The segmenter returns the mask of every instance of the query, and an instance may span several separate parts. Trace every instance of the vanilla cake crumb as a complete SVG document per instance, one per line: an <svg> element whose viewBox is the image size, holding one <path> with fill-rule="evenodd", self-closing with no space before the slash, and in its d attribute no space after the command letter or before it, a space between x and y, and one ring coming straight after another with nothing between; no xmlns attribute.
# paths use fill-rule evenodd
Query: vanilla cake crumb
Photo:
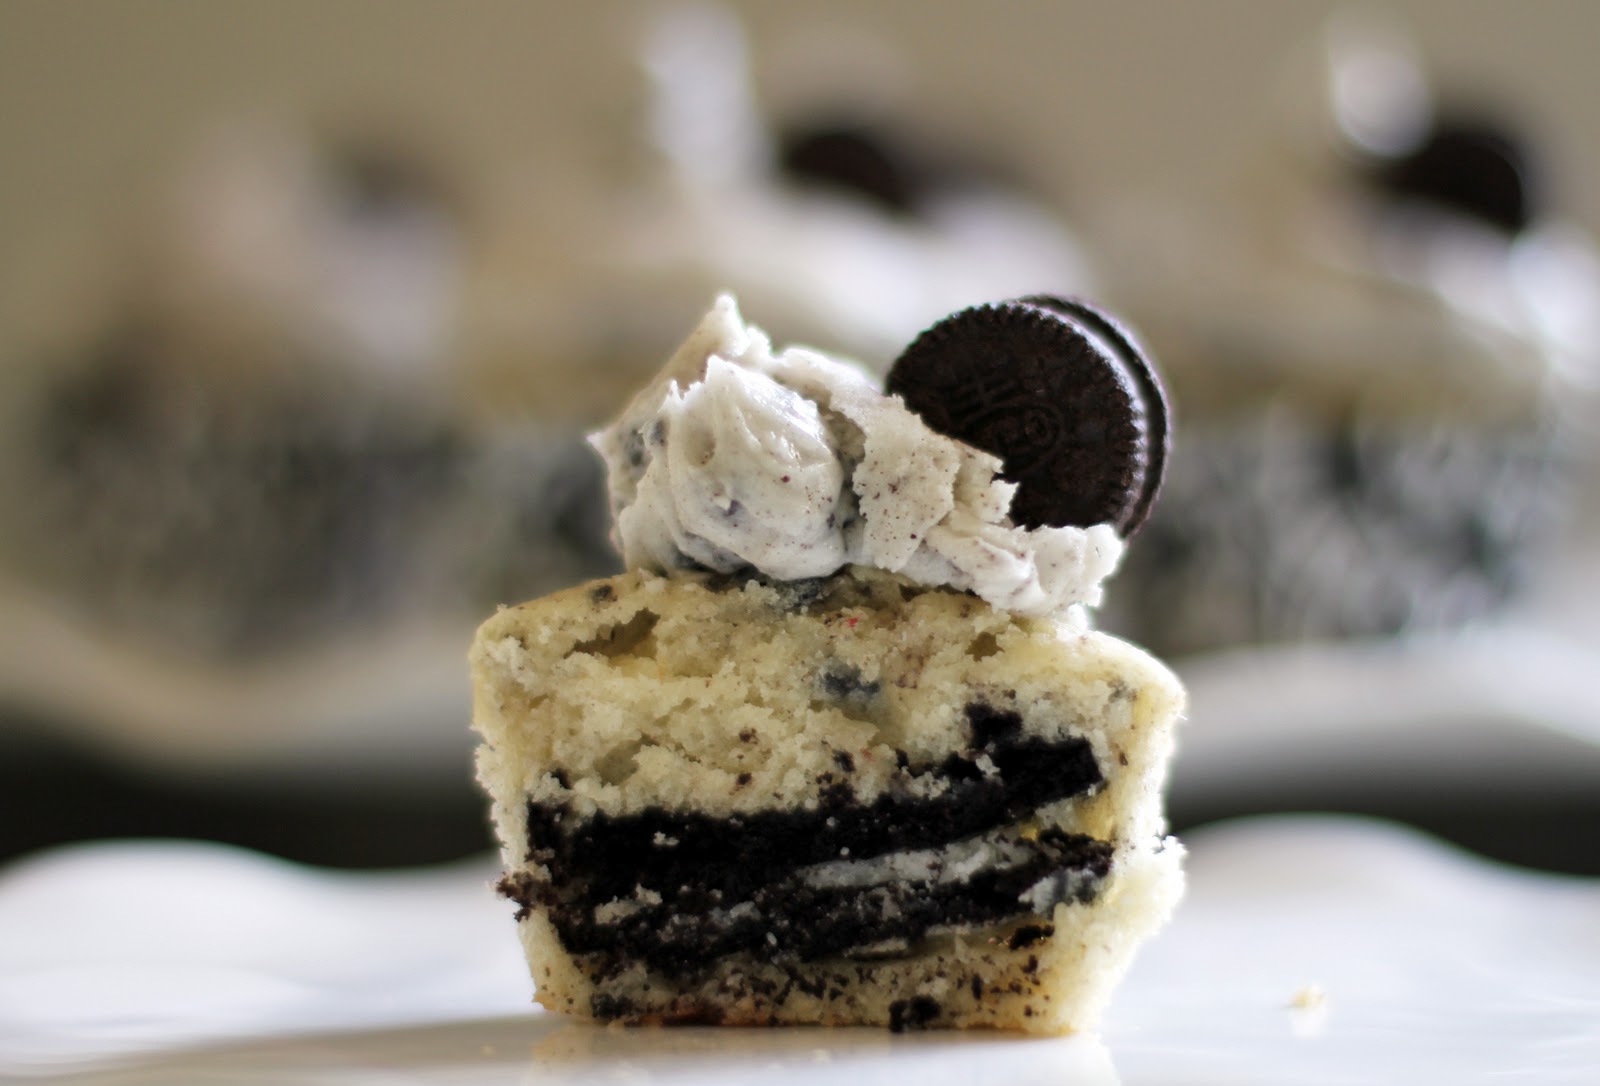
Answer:
<svg viewBox="0 0 1600 1086"><path fill-rule="evenodd" d="M492 795L508 873L502 887L516 902L541 1004L559 1011L632 1021L987 1026L1053 1033L1090 1026L1137 945L1166 918L1181 891L1180 846L1164 835L1159 796L1183 694L1171 674L1136 649L1101 633L998 611L976 598L872 570L854 569L800 586L708 574L662 576L636 571L503 611L484 624L473 650L480 777Z"/></svg>

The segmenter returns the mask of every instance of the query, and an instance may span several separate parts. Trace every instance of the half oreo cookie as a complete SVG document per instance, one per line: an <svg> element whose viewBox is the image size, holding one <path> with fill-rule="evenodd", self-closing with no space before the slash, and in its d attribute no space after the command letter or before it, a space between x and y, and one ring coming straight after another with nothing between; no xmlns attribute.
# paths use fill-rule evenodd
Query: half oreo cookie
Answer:
<svg viewBox="0 0 1600 1086"><path fill-rule="evenodd" d="M1162 482L1170 440L1167 401L1159 376L1132 336L1113 318L1081 300L1040 295L962 310L929 328L908 346L890 371L887 391L899 395L932 429L1002 458L1002 477L1018 485L1011 512L1014 521L1027 527L1113 524L1124 537L1134 534L1148 516Z"/></svg>

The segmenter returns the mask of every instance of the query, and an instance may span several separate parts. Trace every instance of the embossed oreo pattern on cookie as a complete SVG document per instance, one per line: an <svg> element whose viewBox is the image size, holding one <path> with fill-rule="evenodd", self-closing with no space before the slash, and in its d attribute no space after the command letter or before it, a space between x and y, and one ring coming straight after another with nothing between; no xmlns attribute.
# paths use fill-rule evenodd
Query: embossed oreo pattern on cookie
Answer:
<svg viewBox="0 0 1600 1086"><path fill-rule="evenodd" d="M1027 299L966 309L931 327L905 350L889 374L888 391L898 395L934 429L1002 458L1004 478L1019 485L1012 507L1013 520L1027 526L1085 526L1110 522L1126 537L1138 528L1150 511L1164 469L1167 440L1166 402L1159 381L1142 353L1114 321L1084 302L1034 295Z"/></svg>
<svg viewBox="0 0 1600 1086"><path fill-rule="evenodd" d="M1075 322L1079 327L1097 337L1101 346L1122 365L1137 391L1143 411L1146 430L1144 448L1147 461L1144 471L1145 484L1134 506L1125 517L1124 536L1133 533L1145 522L1154 506L1164 480L1171 443L1171 405L1161 377L1148 352L1129 329L1109 313L1080 299L1041 294L1023 297L1020 302L1043 308Z"/></svg>

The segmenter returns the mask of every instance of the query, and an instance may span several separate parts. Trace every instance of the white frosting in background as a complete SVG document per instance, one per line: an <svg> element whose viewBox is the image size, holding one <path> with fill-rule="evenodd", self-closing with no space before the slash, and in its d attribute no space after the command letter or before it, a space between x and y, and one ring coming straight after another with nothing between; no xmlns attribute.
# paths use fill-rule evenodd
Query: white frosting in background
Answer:
<svg viewBox="0 0 1600 1086"><path fill-rule="evenodd" d="M763 332L744 323L731 296L723 295L654 381L638 395L613 425L590 438L607 463L616 543L629 567L665 571L688 567L731 573L752 568L780 581L825 576L849 563L877 567L928 584L972 591L996 607L1030 615L1052 614L1073 604L1097 605L1124 544L1112 526L1022 528L1007 516L1015 486L999 478L1001 459L932 431L896 397L884 394L862 370L799 346L776 352Z"/></svg>

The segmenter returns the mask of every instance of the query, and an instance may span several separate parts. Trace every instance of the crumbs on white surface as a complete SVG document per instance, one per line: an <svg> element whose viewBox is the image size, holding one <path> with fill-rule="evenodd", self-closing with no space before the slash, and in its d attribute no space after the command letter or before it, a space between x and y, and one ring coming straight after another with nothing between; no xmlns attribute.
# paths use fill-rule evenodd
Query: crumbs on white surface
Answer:
<svg viewBox="0 0 1600 1086"><path fill-rule="evenodd" d="M828 575L849 563L896 572L924 584L972 591L996 607L1030 615L1055 614L1077 604L1095 606L1121 558L1123 542L1112 526L1023 528L1008 517L1015 486L999 478L1002 460L932 430L897 397L886 395L863 370L799 346L775 352L765 334L742 320L733 297L724 294L657 376L608 428L590 437L607 464L616 542L628 566L664 572L686 567L732 573L753 568L778 580L795 580Z"/></svg>
<svg viewBox="0 0 1600 1086"><path fill-rule="evenodd" d="M1290 1000L1288 1005L1291 1009L1302 1010L1314 1010L1325 1006L1327 1001L1326 993L1320 984L1312 983L1303 986L1294 993Z"/></svg>
<svg viewBox="0 0 1600 1086"><path fill-rule="evenodd" d="M1299 988L1291 997L1288 1003L1290 1030L1295 1037L1308 1039L1320 1036L1326 1029L1329 1010L1326 992L1320 984L1310 983Z"/></svg>

